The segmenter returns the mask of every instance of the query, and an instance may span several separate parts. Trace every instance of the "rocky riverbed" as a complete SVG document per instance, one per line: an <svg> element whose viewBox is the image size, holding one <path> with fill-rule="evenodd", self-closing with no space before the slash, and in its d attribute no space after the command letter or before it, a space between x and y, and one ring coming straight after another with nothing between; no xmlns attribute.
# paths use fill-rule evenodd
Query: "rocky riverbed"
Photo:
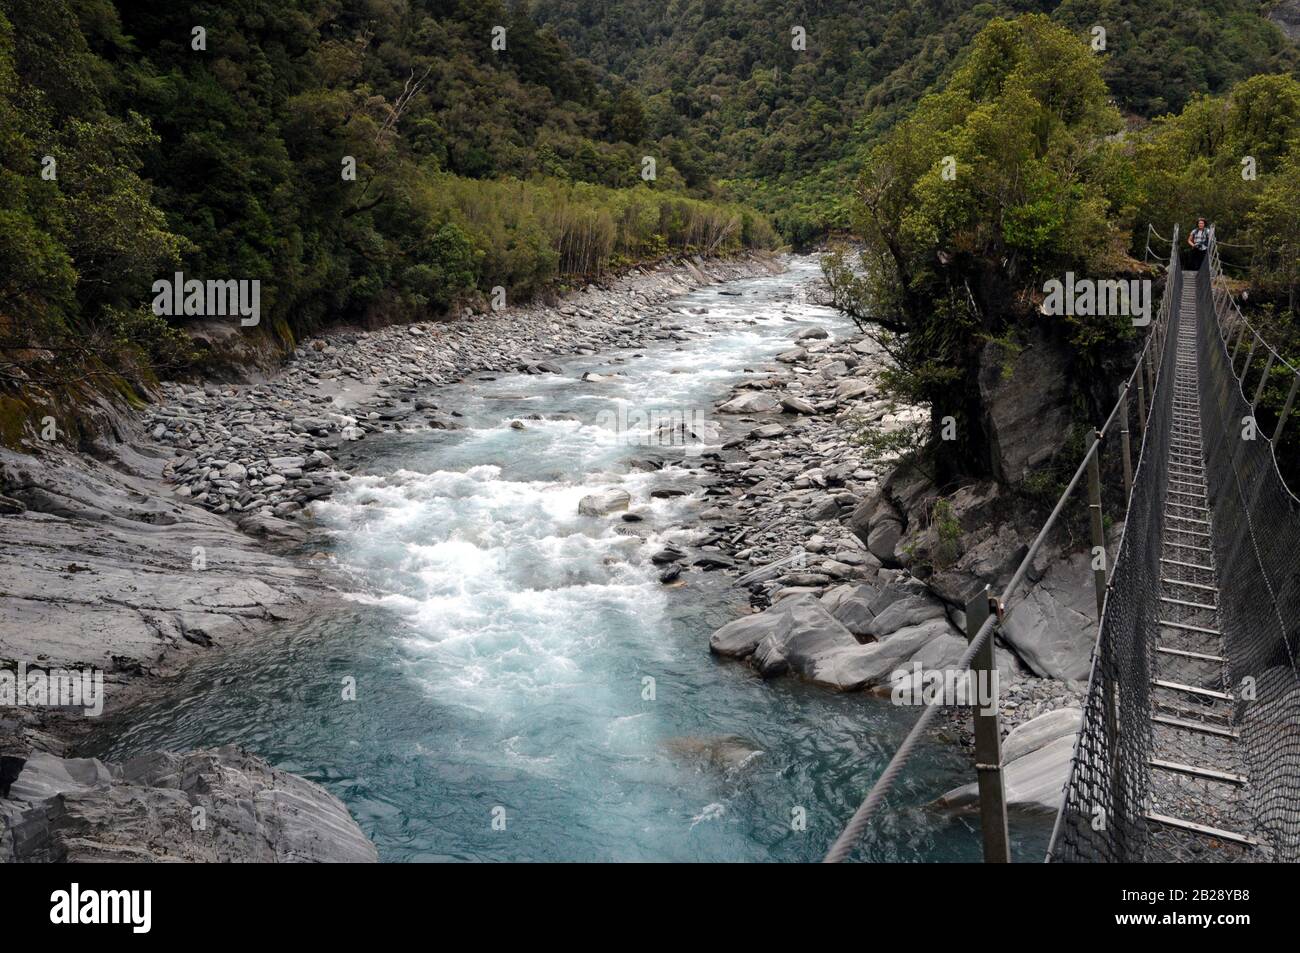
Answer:
<svg viewBox="0 0 1300 953"><path fill-rule="evenodd" d="M1002 585L1024 551L1015 529L1006 524L981 529L985 536L953 541L962 554L934 586L908 569L924 553L930 528L922 504L908 534L903 519L884 520L876 514L895 513L891 500L910 479L914 499L937 494L892 455L870 456L862 444L865 433L888 434L923 422L924 410L895 404L882 395L879 380L888 358L874 339L861 334L834 341L821 328L803 331L769 364L758 368L716 407L743 431L717 453L705 455L700 468L709 476L702 516L715 556L705 564L734 576L749 592L753 613L726 625L710 639L715 654L748 660L765 678L791 673L836 690L892 694L894 671L951 667L966 649L964 599L943 581L963 573L982 584ZM1085 685L1066 670L1038 670L1018 654L1023 647L1033 660L1050 655L1040 644L1061 641L1086 662L1092 636L1078 600L1091 597L1090 578L1081 571L1065 605L1051 592L1038 594L1031 606L1046 606L1053 617L1019 626L1020 644L998 644L1002 725L1006 733L1047 712L1079 705ZM986 516L995 488L973 487L963 493ZM1055 568L1060 551L1049 549L1036 576L1040 581ZM969 744L968 713L954 707L950 717ZM990 543L1007 545L988 569ZM674 560L662 578L670 582L679 570ZM971 506L956 515L970 522L975 515ZM809 284L800 293L816 297L819 288Z"/></svg>
<svg viewBox="0 0 1300 953"><path fill-rule="evenodd" d="M94 670L102 675L104 708L111 713L155 691L192 661L252 637L270 626L300 620L335 598L329 562L306 550L299 518L351 477L334 458L340 447L384 430L457 427L455 418L419 396L434 386L491 371L552 372L546 356L681 339L689 318L660 305L692 287L781 270L780 260L763 256L731 261L685 261L632 271L570 296L553 307L512 308L455 321L338 332L302 343L272 380L238 384L163 384L156 403L139 416L105 406L103 431L90 454L28 439L23 454L0 448L0 663L12 671L21 663L32 670ZM253 841L196 845L166 813L198 800L169 771L193 781L195 771L172 764L168 771L65 757L90 725L79 707L19 706L0 709L0 800L9 833L0 840L0 859L52 859L111 854L124 844L104 803L136 802L153 819L137 831L144 856L235 859L260 858ZM274 846L288 821L260 809L239 823L272 844L277 859L364 859L349 839L338 840L337 802L322 791L294 820L322 843L318 851ZM315 787L248 756L217 752L211 791L220 802L223 784L266 792L253 800L273 803ZM84 841L74 850L55 832L60 823ZM230 758L254 781L235 783ZM74 795L86 808L70 814L63 808Z"/></svg>
<svg viewBox="0 0 1300 953"><path fill-rule="evenodd" d="M152 439L176 452L162 469L176 496L218 513L233 515L248 533L301 538L301 533L283 524L317 500L328 498L350 476L336 467L332 454L342 445L385 430L417 428L457 429L457 413L444 411L427 394L432 389L480 373L523 370L540 375L559 370L547 357L633 347L652 342L686 340L690 318L662 307L663 302L701 284L723 281L780 268L779 262L764 256L735 261L683 261L678 266L629 273L599 287L589 286L554 307L521 307L475 315L457 322L392 326L376 331L340 331L302 344L274 381L250 386L169 384L163 387L163 399L144 419Z"/></svg>
<svg viewBox="0 0 1300 953"><path fill-rule="evenodd" d="M693 286L781 270L780 260L754 258L729 262L690 261L629 274L570 296L557 305L507 309L453 322L342 331L298 344L283 370L269 380L246 383L168 384L141 418L114 417L115 437L97 458L75 455L53 446L32 446L33 454L1 452L0 659L105 672L109 709L128 704L197 658L247 639L270 625L300 619L334 597L333 560L309 545L312 511L355 477L348 464L359 441L383 432L461 428L456 407L441 405L435 387L502 373L553 374L556 357L691 341L703 318L664 305ZM722 444L682 460L647 459L645 466L688 479L685 490L705 497L692 522L650 555L665 586L680 585L684 573L718 573L748 593L751 611L712 635L712 651L744 660L765 677L790 674L836 690L889 693L896 668L951 666L964 650L962 605L981 586L1003 584L1023 553L1023 532L994 485L939 490L892 458L871 458L859 439L864 430L895 431L921 420L921 410L893 405L881 395L878 376L886 357L866 334L835 338L819 327L793 333L788 349L753 367L717 408ZM998 655L1004 728L1009 732L1049 712L1078 705L1091 641L1088 578L1062 550L1048 548L1034 566L1035 590L1010 619ZM86 721L73 714L20 708L0 715L0 750L12 775L39 754L42 775L146 800L176 786L152 769L60 761ZM630 534L643 515L612 491L583 498L579 512L626 523ZM950 557L935 561L934 501L945 497L962 532ZM1020 745L1027 754L1051 748L1051 772L1060 768L1059 715L1048 744ZM51 806L28 793L21 810L26 817L44 818ZM51 856L62 847L30 842L25 856ZM1030 788L1041 793L1044 754L1036 755ZM967 714L953 708L950 729L966 736ZM334 808L321 799L316 820L328 827ZM259 773L269 791L292 782ZM77 824L109 823L92 809ZM158 856L187 856L185 850L159 845ZM805 298L818 292L808 283L793 292Z"/></svg>

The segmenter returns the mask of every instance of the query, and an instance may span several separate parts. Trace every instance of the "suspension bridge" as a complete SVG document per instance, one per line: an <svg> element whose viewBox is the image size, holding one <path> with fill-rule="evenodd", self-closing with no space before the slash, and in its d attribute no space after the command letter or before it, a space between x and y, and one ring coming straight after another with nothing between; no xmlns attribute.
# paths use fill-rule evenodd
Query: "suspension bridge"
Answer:
<svg viewBox="0 0 1300 953"><path fill-rule="evenodd" d="M1124 484L1124 530L1112 566L1093 565L1099 625L1082 718L1046 859L1053 862L1295 862L1300 854L1300 502L1283 480L1275 454L1300 389L1300 374L1244 316L1225 277L1215 230L1198 270L1184 270L1177 228L1169 242L1164 294L1132 372L1062 495L1002 594L981 593L967 606L968 647L958 667L989 671L998 627L1022 595L1028 569L1076 493L1086 484L1093 552L1105 552L1100 463L1104 451L1119 452ZM998 713L974 711L976 769L985 860L1003 863L1011 859ZM942 704L927 705L825 858L842 862L859 843ZM1276 425L1266 434L1256 415L1267 393L1278 402Z"/></svg>

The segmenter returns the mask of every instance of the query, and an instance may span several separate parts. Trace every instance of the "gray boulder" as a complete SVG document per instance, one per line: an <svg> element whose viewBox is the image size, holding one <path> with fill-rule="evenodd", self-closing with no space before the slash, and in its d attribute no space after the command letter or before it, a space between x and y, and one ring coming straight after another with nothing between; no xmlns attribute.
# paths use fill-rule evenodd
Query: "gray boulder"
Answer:
<svg viewBox="0 0 1300 953"><path fill-rule="evenodd" d="M1090 554L1084 552L1054 562L1037 585L1012 607L1001 630L1004 639L1036 674L1046 677L1082 680L1088 677L1092 652L1096 638L1096 605Z"/></svg>
<svg viewBox="0 0 1300 953"><path fill-rule="evenodd" d="M941 633L927 641L909 660L909 664L918 662L924 670L942 670L957 667L969 644L967 640L945 623L942 629L935 628ZM926 625L933 625L933 621Z"/></svg>
<svg viewBox="0 0 1300 953"><path fill-rule="evenodd" d="M855 691L889 681L894 670L905 666L913 656L933 640L945 636L950 630L945 621L936 620L899 631L887 641L851 646L825 653L816 660L808 677L816 683L844 691Z"/></svg>
<svg viewBox="0 0 1300 953"><path fill-rule="evenodd" d="M669 752L680 759L726 775L748 766L763 752L753 743L744 738L733 735L711 737L684 736L670 739L663 744Z"/></svg>
<svg viewBox="0 0 1300 953"><path fill-rule="evenodd" d="M873 522L869 533L865 541L869 551L886 565L896 565L898 561L896 555L896 548L903 534L903 524L895 517L886 513L878 516Z"/></svg>
<svg viewBox="0 0 1300 953"><path fill-rule="evenodd" d="M918 625L924 622L945 617L945 606L939 599L924 593L917 593L904 596L881 608L867 628L866 634L878 639L882 640L901 629Z"/></svg>
<svg viewBox="0 0 1300 953"><path fill-rule="evenodd" d="M786 615L788 623L769 634L756 646L753 656L754 664L764 677L771 677L789 670L802 675L809 675L815 666L818 658L835 649L859 645L856 637L827 611L816 597L808 594L801 594L783 600L779 605L766 611L779 611Z"/></svg>
<svg viewBox="0 0 1300 953"><path fill-rule="evenodd" d="M839 515L840 509L838 502L832 497L825 497L817 500L804 512L807 519L814 522L821 522L832 519Z"/></svg>
<svg viewBox="0 0 1300 953"><path fill-rule="evenodd" d="M872 604L873 612L878 615L895 602L899 601L911 595L917 594L918 590L911 587L905 587L903 583L886 584Z"/></svg>
<svg viewBox="0 0 1300 953"><path fill-rule="evenodd" d="M612 489L583 497L579 502L578 511L580 515L593 516L597 517L607 515L614 512L627 510L631 501L630 493L620 489Z"/></svg>
<svg viewBox="0 0 1300 953"><path fill-rule="evenodd" d="M1019 726L1008 735L1003 744L1004 781L1009 809L1032 813L1053 814L1059 810L1068 778L1075 737L1082 720L1082 709L1068 708L1049 712ZM973 782L948 792L930 805L940 810L963 812L977 810L979 803L977 783Z"/></svg>
<svg viewBox="0 0 1300 953"><path fill-rule="evenodd" d="M27 758L5 799L0 799L0 862L376 862L378 854L339 800L314 783L275 768L234 746L177 754L153 751L118 766L93 759L63 759L40 751Z"/></svg>
<svg viewBox="0 0 1300 953"><path fill-rule="evenodd" d="M1002 754L1004 763L1010 763L1034 752L1061 737L1068 736L1072 739L1077 735L1082 721L1082 710L1072 707L1049 711L1013 729L1002 743Z"/></svg>
<svg viewBox="0 0 1300 953"><path fill-rule="evenodd" d="M824 607L843 625L856 636L863 637L868 635L868 627L875 616L873 605L881 594L881 590L875 586L864 584L839 586L824 594L821 600Z"/></svg>
<svg viewBox="0 0 1300 953"><path fill-rule="evenodd" d="M851 378L836 384L835 393L836 398L842 400L850 399L868 394L873 390L873 385L867 380L859 378Z"/></svg>
<svg viewBox="0 0 1300 953"><path fill-rule="evenodd" d="M710 638L710 649L713 653L727 657L744 658L752 654L759 643L772 635L787 631L790 624L788 615L783 611L778 611L778 605L764 611L736 619L715 631Z"/></svg>
<svg viewBox="0 0 1300 953"><path fill-rule="evenodd" d="M848 517L844 520L844 524L861 542L865 547L869 538L871 520L878 506L878 501L873 498L864 501L854 508Z"/></svg>
<svg viewBox="0 0 1300 953"><path fill-rule="evenodd" d="M754 391L739 394L718 407L718 412L729 414L742 414L763 413L775 411L780 407L780 402L773 396L767 393Z"/></svg>
<svg viewBox="0 0 1300 953"><path fill-rule="evenodd" d="M797 333L794 338L795 341L800 341L818 339L827 339L829 335L828 331L821 327L809 327Z"/></svg>

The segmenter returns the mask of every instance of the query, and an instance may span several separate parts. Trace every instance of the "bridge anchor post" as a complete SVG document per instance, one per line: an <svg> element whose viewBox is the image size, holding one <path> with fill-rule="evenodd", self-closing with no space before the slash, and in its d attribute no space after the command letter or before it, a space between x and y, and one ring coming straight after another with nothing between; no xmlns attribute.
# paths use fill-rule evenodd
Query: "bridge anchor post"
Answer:
<svg viewBox="0 0 1300 953"><path fill-rule="evenodd" d="M1120 405L1119 416L1122 447L1122 457L1124 482L1125 504L1126 508L1132 493L1133 475L1128 397L1129 385L1126 381L1120 388Z"/></svg>
<svg viewBox="0 0 1300 953"><path fill-rule="evenodd" d="M1293 377L1292 384L1283 408L1280 414L1272 439L1275 449L1279 442L1284 427L1291 414L1297 395L1297 391L1300 387L1300 374Z"/></svg>
<svg viewBox="0 0 1300 953"><path fill-rule="evenodd" d="M1100 627L1106 591L1105 540L1102 506L1099 455L1100 456L1101 433L1094 432L1092 445L1089 450L1088 469L1088 488L1092 543L1094 554L1099 546L1103 555L1099 568L1094 568L1094 577L1097 611L1097 620Z"/></svg>
<svg viewBox="0 0 1300 953"><path fill-rule="evenodd" d="M976 697L973 706L977 775L984 858L987 863L1007 863L1011 862L1005 788L1002 767L998 681L994 648L994 633L992 632L971 660L970 671L975 677L975 685L988 687L990 697ZM966 632L968 641L974 641L993 610L993 596L987 586L969 601L966 607Z"/></svg>
<svg viewBox="0 0 1300 953"><path fill-rule="evenodd" d="M1137 406L1138 410L1137 419L1137 428L1139 435L1144 434L1147 422L1146 419L1147 415L1144 377L1140 368L1135 375L1136 379L1137 397Z"/></svg>

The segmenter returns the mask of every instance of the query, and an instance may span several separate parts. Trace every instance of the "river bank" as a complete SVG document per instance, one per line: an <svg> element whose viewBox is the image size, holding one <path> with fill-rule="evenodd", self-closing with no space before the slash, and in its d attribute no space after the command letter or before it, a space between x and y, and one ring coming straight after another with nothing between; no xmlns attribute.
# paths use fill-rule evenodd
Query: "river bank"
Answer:
<svg viewBox="0 0 1300 953"><path fill-rule="evenodd" d="M388 813L409 817L401 773L362 798L354 789L372 769L332 734L268 745L271 725L339 721L337 705L267 711L291 664L311 679L363 648L401 669L439 667L428 683L449 707L400 724L409 684L390 685L363 750L383 749L413 729L420 739L396 763L416 757L424 773L431 724L476 750L516 756L518 727L481 739L454 712L516 708L522 723L547 723L548 699L605 629L612 633L601 664L662 673L663 660L645 660L646 641L681 627L691 668L704 659L699 637L743 610L802 605L811 639L847 635L857 649L881 644L930 646L926 664L942 664L960 641L956 618L903 569L885 566L853 519L888 480L888 461L867 461L851 438L857 421L903 427L916 413L878 398L876 345L811 305L813 272L771 287L749 283L660 307L700 280L687 268L633 277L551 308L487 316L483 326L436 325L339 334L301 345L291 365L271 383L170 388L146 420L157 456L132 450L90 481L42 498L46 474L28 473L19 494L85 530L75 570L50 551L26 560L36 581L69 587L87 610L122 614L126 625L149 626L109 656L111 700L140 700L142 714L91 747L116 760L159 747L181 750L249 740L293 771L333 750L308 776L329 781L389 858L416 858L387 838ZM821 744L836 762L864 744L887 751L896 713L849 696L747 685L752 676L705 670L692 690L718 693L699 736L663 742L665 753L736 751L780 759L791 740L747 738L796 692L806 716L781 715L782 730L808 723L844 724ZM625 452L627 433L587 407L692 409L673 421L692 421L703 396L707 426L689 442L651 440ZM64 625L59 644L40 647L47 665L94 650L96 629L74 628L85 615L28 597L21 607ZM764 677L788 671L844 691L869 686L807 666L807 647L784 645L759 665ZM1016 675L1006 711L1025 715L1044 706L1035 685L1003 651L999 660ZM770 260L718 265L704 279L727 280L776 270ZM59 746L71 735L49 722L26 724L27 745ZM552 760L559 744L583 750L572 724L534 753L530 764ZM308 665L278 651L284 638L328 653ZM166 691L199 658L206 672L173 699ZM346 666L335 673L369 686L392 678L385 667L362 676ZM795 551L801 564L733 584ZM817 759L799 765L817 790L827 765ZM610 730L637 717L610 698ZM251 637L270 624L287 634L269 643ZM729 723L738 739L718 748L717 727ZM734 392L711 414L712 398L739 378ZM49 515L27 512L34 540ZM392 625L422 634L400 638L393 656ZM263 561L241 576L248 547ZM375 797L394 806L374 815L367 806ZM729 754L703 760L735 770ZM855 762L855 771L871 772L873 754ZM640 742L620 757L647 758ZM484 844L464 856L498 856ZM895 639L909 625L926 637ZM21 576L20 553L5 572ZM504 543L512 523L526 533ZM711 819L717 804L693 808ZM718 361L717 347L741 349ZM229 686L262 685L253 695ZM172 714L186 708L183 731Z"/></svg>
<svg viewBox="0 0 1300 953"><path fill-rule="evenodd" d="M271 627L292 624L338 602L337 581L322 554L303 550L306 534L290 520L350 478L329 453L368 434L416 426L415 413L421 426L451 428L456 422L409 397L421 389L479 372L527 367L543 374L546 356L684 335L681 317L657 305L693 287L781 269L779 260L758 256L730 261L689 261L633 271L571 296L552 308L508 309L461 322L389 327L375 332L343 331L303 343L287 367L271 381L253 384L163 385L160 401L138 417L110 409L111 433L94 456L74 453L56 444L33 445L31 455L0 449L0 534L0 658L8 669L96 671L104 680L97 706L109 714L159 695L195 661L244 643ZM116 767L63 770L62 759L96 724L77 707L20 706L0 710L0 756L5 757L5 786L37 752L54 758L42 771L26 768L27 780L42 776L25 797L43 797L85 772L108 779Z"/></svg>
<svg viewBox="0 0 1300 953"><path fill-rule="evenodd" d="M508 371L552 372L546 358L684 337L684 317L658 306L693 287L779 271L784 265L774 256L754 256L736 260L690 261L633 271L569 296L554 307L509 308L460 321L391 326L377 331L340 330L303 342L281 372L269 381L247 384L162 384L158 403L116 421L117 437L103 460L48 444L29 456L0 449L0 492L15 502L0 522L6 541L0 553L0 658L52 666L100 668L108 678L107 711L137 699L132 685L140 676L171 677L193 656L244 639L268 624L303 618L318 600L331 598L320 560L298 550L307 535L294 522L312 502L327 498L351 477L330 454L370 434L422 428L455 429L456 418L416 395L476 373ZM75 725L56 718L60 729L50 736L37 729L37 747L58 747L57 736Z"/></svg>
<svg viewBox="0 0 1300 953"><path fill-rule="evenodd" d="M919 665L930 671L953 666L966 647L962 606L909 568L921 555L917 538L935 530L913 525L910 533L873 533L873 513L908 482L917 498L927 486L895 453L871 452L864 436L880 437L929 422L925 409L899 405L883 395L879 377L889 364L885 351L868 334L852 333L833 338L817 328L797 334L789 347L737 385L716 409L744 426L719 454L706 455L703 468L711 478L701 519L716 536L720 563L748 592L753 613L715 632L711 645L715 654L748 660L766 679L789 672L835 690L891 695L893 672ZM1046 713L1082 705L1083 683L1065 678L1044 676L1016 654L1014 645L997 645L1004 735ZM948 718L970 745L969 713L953 708ZM993 555L1002 562L1014 558L1015 547L1000 526L994 538L1008 550ZM961 556L974 543L959 536L951 542ZM985 570L985 582L997 584L999 574ZM810 283L801 293L816 298L818 287ZM1055 554L1035 576L1042 579Z"/></svg>

